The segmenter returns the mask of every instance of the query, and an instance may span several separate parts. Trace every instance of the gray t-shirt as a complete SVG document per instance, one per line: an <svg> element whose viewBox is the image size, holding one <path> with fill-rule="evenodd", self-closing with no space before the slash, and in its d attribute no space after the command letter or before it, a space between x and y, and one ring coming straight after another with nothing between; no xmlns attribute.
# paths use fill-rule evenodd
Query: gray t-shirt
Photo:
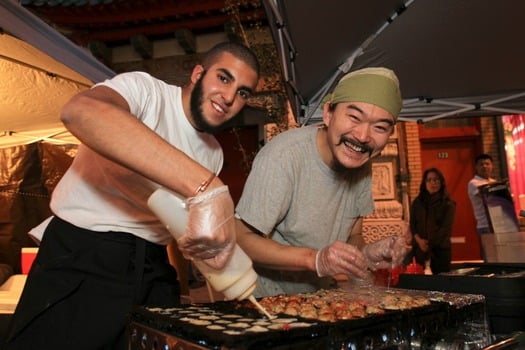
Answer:
<svg viewBox="0 0 525 350"><path fill-rule="evenodd" d="M279 243L294 246L301 246L319 249L328 245L337 240L346 241L356 219L371 214L374 208L371 185L371 172L369 164L353 171L344 177L336 173L322 161L316 145L317 126L306 126L279 134L260 150L255 159L236 210L237 214L246 222ZM319 279L315 272L280 271L264 269L256 267L259 277L256 295L260 296L306 292L326 287L326 279Z"/></svg>

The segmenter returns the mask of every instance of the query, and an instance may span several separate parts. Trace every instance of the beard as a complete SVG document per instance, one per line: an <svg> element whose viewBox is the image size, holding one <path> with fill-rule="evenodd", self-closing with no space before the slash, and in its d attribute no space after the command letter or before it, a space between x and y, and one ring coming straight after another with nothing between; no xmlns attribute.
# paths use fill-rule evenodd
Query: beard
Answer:
<svg viewBox="0 0 525 350"><path fill-rule="evenodd" d="M216 126L210 124L205 118L202 108L204 98L204 94L203 90L202 81L207 71L203 71L201 77L197 80L191 93L190 102L190 109L195 128L199 131L211 134L214 134L225 129L228 123L227 122Z"/></svg>
<svg viewBox="0 0 525 350"><path fill-rule="evenodd" d="M335 158L331 161L330 167L337 178L350 183L357 182L361 180L362 178L371 176L372 172L372 162L369 160L363 164L355 168L347 168L340 162Z"/></svg>

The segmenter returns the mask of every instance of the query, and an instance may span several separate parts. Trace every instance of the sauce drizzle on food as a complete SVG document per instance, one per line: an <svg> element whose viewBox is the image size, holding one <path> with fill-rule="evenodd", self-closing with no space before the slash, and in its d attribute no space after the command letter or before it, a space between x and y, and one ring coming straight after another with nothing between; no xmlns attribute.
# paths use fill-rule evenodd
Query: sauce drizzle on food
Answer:
<svg viewBox="0 0 525 350"><path fill-rule="evenodd" d="M277 317L278 316L273 316L269 314L265 308L257 302L257 301L253 295L250 295L248 298L250 302L251 302L269 319L273 319Z"/></svg>

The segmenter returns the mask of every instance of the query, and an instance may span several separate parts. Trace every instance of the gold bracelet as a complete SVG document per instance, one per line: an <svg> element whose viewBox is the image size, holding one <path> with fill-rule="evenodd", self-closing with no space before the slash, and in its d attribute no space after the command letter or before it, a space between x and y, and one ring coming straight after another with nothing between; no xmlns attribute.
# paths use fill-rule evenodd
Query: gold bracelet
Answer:
<svg viewBox="0 0 525 350"><path fill-rule="evenodd" d="M213 172L212 175L206 180L201 183L197 188L194 195L196 196L197 195L200 193L204 192L216 176L215 172L214 174Z"/></svg>

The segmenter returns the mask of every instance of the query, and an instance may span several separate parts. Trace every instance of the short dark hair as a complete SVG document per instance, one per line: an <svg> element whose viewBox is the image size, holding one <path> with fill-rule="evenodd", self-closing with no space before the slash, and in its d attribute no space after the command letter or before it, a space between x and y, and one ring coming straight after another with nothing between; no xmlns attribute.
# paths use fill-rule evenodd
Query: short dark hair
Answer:
<svg viewBox="0 0 525 350"><path fill-rule="evenodd" d="M488 154L484 154L486 153L478 155L475 159L475 164L482 160L491 160L489 161L493 162L493 158Z"/></svg>
<svg viewBox="0 0 525 350"><path fill-rule="evenodd" d="M227 52L231 54L244 62L256 72L258 77L260 74L260 67L257 56L250 48L243 44L236 42L221 42L212 47L205 55L202 64L206 70L217 61L223 53Z"/></svg>

